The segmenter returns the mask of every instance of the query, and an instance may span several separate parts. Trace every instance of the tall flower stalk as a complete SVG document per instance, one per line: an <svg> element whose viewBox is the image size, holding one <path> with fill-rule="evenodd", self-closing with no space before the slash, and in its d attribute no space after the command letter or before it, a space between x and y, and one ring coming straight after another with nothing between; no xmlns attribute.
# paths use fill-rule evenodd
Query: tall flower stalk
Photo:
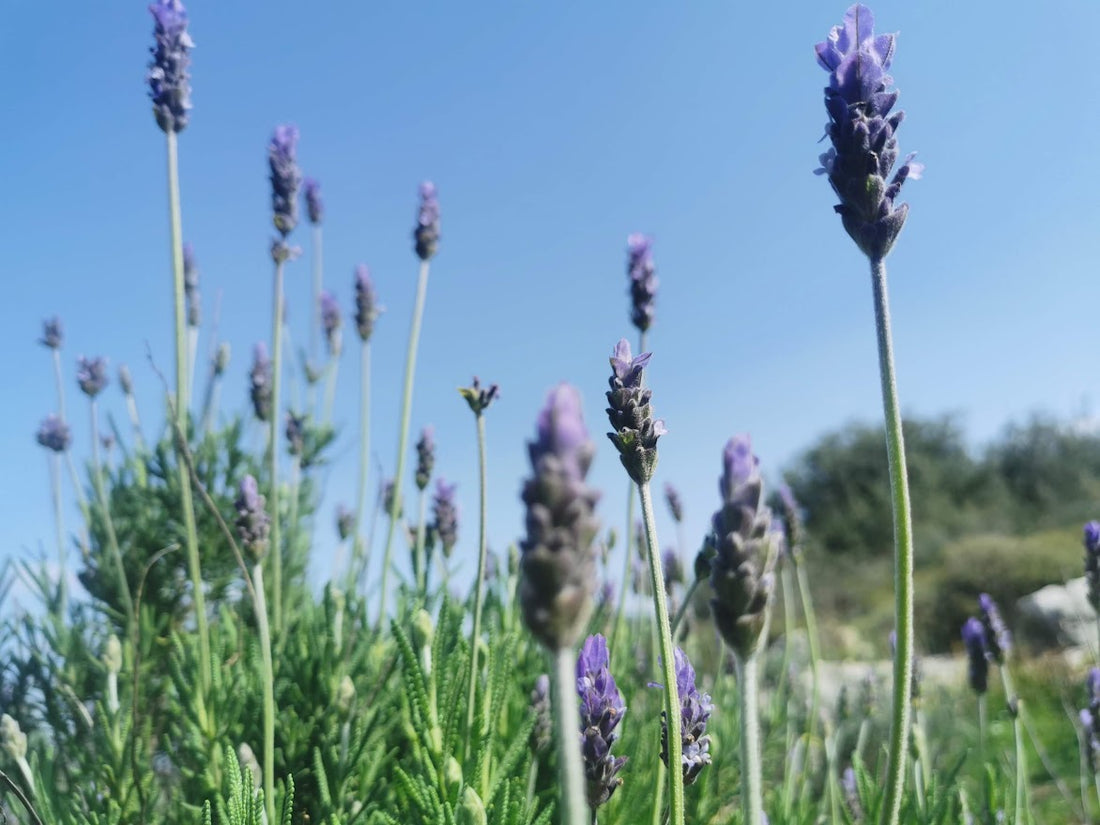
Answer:
<svg viewBox="0 0 1100 825"><path fill-rule="evenodd" d="M296 159L299 131L293 124L276 127L268 147L273 216L273 223L280 237L272 243L271 252L274 265L274 280L272 326L271 402L269 420L269 459L271 530L271 557L273 609L272 623L276 636L282 631L282 547L280 529L278 457L281 364L282 358L282 335L284 311L284 266L296 253L285 241L297 224L298 216L297 194L301 181L301 174Z"/></svg>
<svg viewBox="0 0 1100 825"><path fill-rule="evenodd" d="M302 189L306 205L307 216L311 227L311 245L312 291L309 348L309 359L315 364L319 362L319 331L323 326L323 307L322 303L323 281L323 226L324 206L319 182L311 177L306 177L303 182ZM312 409L312 405L307 405L307 409Z"/></svg>
<svg viewBox="0 0 1100 825"><path fill-rule="evenodd" d="M155 120L166 136L171 258L172 262L176 368L176 417L180 430L186 437L189 385L187 330L185 307L185 273L179 188L177 135L188 125L191 110L189 64L193 43L187 31L188 16L180 0L158 0L149 7L154 19L154 44L147 77ZM211 675L211 655L192 494L191 480L177 451L180 479L180 501L186 537L187 558L199 640L201 693L203 697L209 692ZM205 715L205 701L199 698L200 717Z"/></svg>
<svg viewBox="0 0 1100 825"><path fill-rule="evenodd" d="M370 453L370 341L376 320L380 312L373 283L367 265L358 264L354 273L355 315L356 328L360 341L360 418L358 475L354 535L352 544L351 585L357 584L361 571L366 567L368 544L362 537L363 518L366 502L366 493L369 477Z"/></svg>
<svg viewBox="0 0 1100 825"><path fill-rule="evenodd" d="M484 389L480 384L479 379L475 376L471 387L461 388L459 391L475 415L478 449L479 471L479 547L478 564L475 582L475 603L471 636L468 695L466 753L469 753L475 717L477 686L478 643L481 635L481 620L483 608L486 562L488 553L486 529L487 525L487 469L484 412L499 395L499 387L495 383Z"/></svg>
<svg viewBox="0 0 1100 825"><path fill-rule="evenodd" d="M418 280L406 357L406 364L396 463L394 491L389 511L390 517L384 550L377 628L381 628L386 614L388 576L391 563L392 547L395 530L398 521L397 514L401 507L401 491L411 414L416 359L429 272L429 264L438 249L440 216L436 187L430 182L423 182L419 189L420 201L417 223L413 233L415 251L420 261Z"/></svg>
<svg viewBox="0 0 1100 825"><path fill-rule="evenodd" d="M882 823L894 825L898 822L903 787L910 718L910 689L913 647L913 538L904 444L893 357L886 279L885 258L899 235L908 213L908 204L894 204L906 179L919 177L923 167L907 156L890 179L899 152L895 133L905 116L900 111L891 113L899 93L891 88L892 78L886 73L893 59L896 35L874 35L872 12L860 4L849 7L842 26L833 27L827 39L814 47L819 65L831 74L829 85L825 90L825 103L829 118L827 133L832 145L821 157L822 168L816 171L827 176L840 201L836 208L845 229L870 262L892 498L895 545L895 621L897 637L894 665L893 710Z"/></svg>
<svg viewBox="0 0 1100 825"><path fill-rule="evenodd" d="M67 451L71 443L71 431L67 424L59 416L51 414L42 421L36 436L38 444L50 451L49 461L51 489L57 542L59 572L59 589L58 612L63 617L67 612L67 556L65 540L61 486L61 454Z"/></svg>
<svg viewBox="0 0 1100 825"><path fill-rule="evenodd" d="M579 394L574 387L563 383L551 391L536 423L536 439L527 446L533 474L524 484L521 497L526 507L527 534L521 544L519 599L528 629L547 649L551 658L552 707L556 722L561 798L559 809L561 825L589 825L585 784L577 735L581 722L576 700L573 650L591 612L595 572L595 557L592 545L600 526L593 510L600 495L584 483L595 452L583 420Z"/></svg>
<svg viewBox="0 0 1100 825"><path fill-rule="evenodd" d="M640 496L659 650L665 686L668 751L667 764L680 766L682 757L680 702L678 694L673 641L666 597L666 590L654 515L650 483L657 464L657 440L667 432L663 420L653 418L650 402L652 392L644 388L643 371L652 355L645 352L633 358L628 341L620 339L610 359L612 372L607 393L609 421L613 430L608 436L619 452L621 461ZM668 772L669 786L670 822L674 825L684 825L683 777L680 771L671 768Z"/></svg>
<svg viewBox="0 0 1100 825"><path fill-rule="evenodd" d="M434 466L435 447L434 438L434 428L429 425L422 429L421 434L416 446L417 454L417 467L415 475L415 483L418 489L418 517L415 540L414 557L418 593L426 594L428 584L427 571L428 563L425 550L427 531L427 490Z"/></svg>

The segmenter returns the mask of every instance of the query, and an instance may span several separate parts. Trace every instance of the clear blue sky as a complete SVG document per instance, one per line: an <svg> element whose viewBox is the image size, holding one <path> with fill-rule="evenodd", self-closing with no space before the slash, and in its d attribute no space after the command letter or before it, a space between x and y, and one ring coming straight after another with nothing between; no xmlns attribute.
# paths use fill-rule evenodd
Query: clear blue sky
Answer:
<svg viewBox="0 0 1100 825"><path fill-rule="evenodd" d="M474 420L455 391L475 374L502 385L503 397L488 413L491 545L500 551L523 530L518 492L536 412L549 386L565 378L582 388L590 430L601 447L591 480L604 490L603 521L621 528L627 481L603 431L607 358L619 336L631 337L624 270L626 236L635 230L653 234L661 284L649 377L657 413L668 421L657 478L683 490L693 544L716 504L720 448L732 433L748 430L771 477L815 437L850 420L876 421L881 414L867 265L841 229L827 182L813 175L826 116L812 46L842 19L846 4L802 0L755 11L737 3L233 3L192 0L194 115L180 142L184 231L200 262L206 320L221 293L221 334L234 348L222 402L230 410L245 410L248 350L269 334L271 233L265 145L275 124L294 121L301 129L300 162L325 188L326 279L349 308L353 265L370 264L386 311L374 336L374 445L392 469L400 387L416 271L410 236L420 179L439 184L444 234L429 287L412 426L436 425L439 473L458 482L464 519L458 557L470 559L477 545ZM1065 416L1088 413L1097 384L1100 224L1095 51L1100 3L1064 0L1046 5L895 2L874 3L878 30L900 32L893 72L908 117L899 133L902 153L918 149L927 174L905 188L911 217L889 262L900 388L909 415L958 411L976 444L1037 408ZM58 313L66 324L64 363L78 456L87 456L87 422L72 376L77 354L108 355L113 371L104 407L125 420L114 368L130 364L147 423L160 416L159 388L144 356L146 341L166 372L173 361L163 137L153 122L144 80L152 23L143 1L57 4L12 0L0 32L0 90L4 111L0 343L7 356L0 557L53 550L46 453L33 442L38 421L55 407L49 352L36 343L42 318ZM330 551L334 504L354 497L358 354L349 331L336 418L343 428L325 483L318 547ZM309 277L308 258L288 268L293 332L304 341ZM675 537L661 507L663 539Z"/></svg>

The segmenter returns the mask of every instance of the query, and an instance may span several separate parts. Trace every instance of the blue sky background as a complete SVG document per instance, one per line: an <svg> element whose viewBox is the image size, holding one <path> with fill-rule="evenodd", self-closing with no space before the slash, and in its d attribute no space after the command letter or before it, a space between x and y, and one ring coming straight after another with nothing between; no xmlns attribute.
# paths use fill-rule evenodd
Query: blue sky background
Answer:
<svg viewBox="0 0 1100 825"><path fill-rule="evenodd" d="M749 431L772 478L818 435L852 420L877 421L881 411L867 266L841 228L827 182L811 174L822 150L824 73L811 50L843 16L845 5L799 0L750 13L736 3L232 3L192 0L194 118L180 140L184 234L197 248L207 322L220 295L220 332L234 350L223 394L223 412L244 412L250 346L270 334L270 222L265 146L276 123L295 122L301 130L300 162L325 188L326 281L350 309L352 267L367 262L386 310L374 335L374 445L387 468L393 468L401 378L416 272L410 237L420 179L437 181L443 213L443 236L428 294L412 423L437 427L437 473L457 481L464 519L457 556L469 571L477 541L474 419L455 391L475 374L502 385L503 397L488 413L491 547L501 550L523 531L518 494L535 415L549 386L565 378L582 388L590 430L601 447L591 480L605 491L601 516L622 531L626 478L603 432L607 358L619 336L637 339L628 317L624 248L629 232L651 232L661 281L650 378L656 412L668 422L656 481L682 488L693 546L715 506L720 449L731 433ZM976 446L1035 409L1067 416L1091 415L1096 383L1100 178L1094 49L1100 3L1054 1L1038 16L1033 5L931 1L875 3L878 30L901 32L893 72L908 117L899 133L901 151L919 150L927 174L906 187L911 217L889 262L900 389L907 414L959 412ZM115 368L130 364L147 426L160 417L160 388L145 358L146 342L166 373L173 364L164 139L153 122L144 80L152 23L143 1L69 5L9 0L0 34L0 90L4 111L0 346L7 355L0 557L54 552L46 453L33 442L38 421L56 406L48 351L37 344L42 318L58 313L65 325L64 365L78 457L88 455L87 414L72 377L77 354L109 356L113 381L103 406L125 421ZM354 499L358 352L349 328L335 420L343 427L326 480L318 536L318 579L328 571L334 504ZM294 336L305 341L310 274L307 256L286 273ZM661 506L663 540L675 538Z"/></svg>

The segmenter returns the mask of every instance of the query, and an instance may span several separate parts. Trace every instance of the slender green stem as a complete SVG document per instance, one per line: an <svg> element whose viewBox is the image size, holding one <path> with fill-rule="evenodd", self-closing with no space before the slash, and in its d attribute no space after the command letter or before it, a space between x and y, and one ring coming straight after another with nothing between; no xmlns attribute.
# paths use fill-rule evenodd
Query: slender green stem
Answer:
<svg viewBox="0 0 1100 825"><path fill-rule="evenodd" d="M471 640L467 724L466 753L469 753L474 724L476 703L478 647L481 631L481 620L484 596L484 582L487 559L487 536L486 532L487 512L487 468L484 414L480 411L475 414L478 447L479 467L479 550L478 565L475 583L475 602Z"/></svg>
<svg viewBox="0 0 1100 825"><path fill-rule="evenodd" d="M326 380L324 397L322 422L326 426L331 425L335 399L339 366L340 349L335 349L330 357L326 372Z"/></svg>
<svg viewBox="0 0 1100 825"><path fill-rule="evenodd" d="M418 493L418 518L413 559L417 590L422 597L426 597L427 591L427 565L425 552L426 534L426 524L427 494L425 489L420 489Z"/></svg>
<svg viewBox="0 0 1100 825"><path fill-rule="evenodd" d="M262 564L257 562L253 569L253 581L254 607L260 639L263 672L263 774L264 800L268 823L275 823L274 774L274 749L275 706L273 686L274 681L271 637L269 626L264 587Z"/></svg>
<svg viewBox="0 0 1100 825"><path fill-rule="evenodd" d="M389 522L384 550L379 611L377 627L381 628L386 616L387 584L392 555L392 543L401 508L403 477L410 421L417 351L429 272L429 262L423 259L420 264L417 287L407 352L402 409L398 442L398 449Z"/></svg>
<svg viewBox="0 0 1100 825"><path fill-rule="evenodd" d="M792 553L791 558L796 574L796 585L806 626L811 675L811 698L807 731L807 749L812 748L818 723L820 695L819 664L820 660L819 639L815 612L805 566L796 553Z"/></svg>
<svg viewBox="0 0 1100 825"><path fill-rule="evenodd" d="M319 357L319 331L322 325L321 308L321 294L323 287L323 227L319 224L312 227L312 304L310 318L309 358L315 363Z"/></svg>
<svg viewBox="0 0 1100 825"><path fill-rule="evenodd" d="M110 551L115 565L118 578L119 596L122 602L126 618L127 633L132 639L136 626L133 601L129 587L124 564L113 523L100 469L98 449L97 445L99 440L97 406L94 397L90 403L91 429L93 461L92 475L94 488L102 513Z"/></svg>
<svg viewBox="0 0 1100 825"><path fill-rule="evenodd" d="M186 327L187 347L187 398L189 402L193 395L194 383L194 378L196 370L198 342L199 331L197 327L189 325Z"/></svg>
<svg viewBox="0 0 1100 825"><path fill-rule="evenodd" d="M911 708L910 698L912 673L913 637L913 536L902 423L894 367L885 266L883 258L871 259L871 272L890 479L895 547L895 609L896 643L893 676L893 696L890 743L881 823L885 825L898 825L904 783Z"/></svg>
<svg viewBox="0 0 1100 825"><path fill-rule="evenodd" d="M359 441L360 447L354 534L352 546L352 560L350 568L353 573L353 586L357 585L365 549L362 534L362 528L369 474L370 448L370 339L361 342L360 355L360 428Z"/></svg>
<svg viewBox="0 0 1100 825"><path fill-rule="evenodd" d="M56 348L52 350L52 356L56 386L58 398L58 414L62 421L66 421L64 392L60 359L60 351Z"/></svg>
<svg viewBox="0 0 1100 825"><path fill-rule="evenodd" d="M696 577L690 585L677 612L672 624L672 634L674 643L681 630L686 613L702 580Z"/></svg>
<svg viewBox="0 0 1100 825"><path fill-rule="evenodd" d="M780 576L781 586L781 594L784 617L784 632L783 653L773 704L773 718L777 718L779 707L787 701L786 689L790 671L790 652L792 636L795 627L794 592L795 587L791 571L791 566L785 559L781 564Z"/></svg>
<svg viewBox="0 0 1100 825"><path fill-rule="evenodd" d="M172 257L176 363L176 417L181 432L187 434L188 386L188 372L186 340L186 322L184 304L184 268L176 133L169 130L166 134L167 142L171 253ZM177 456L180 474L180 501L186 536L187 557L199 640L200 662L200 682L203 698L208 694L211 677L211 655L203 586L190 478L181 459ZM204 700L200 698L200 706L205 707Z"/></svg>
<svg viewBox="0 0 1100 825"><path fill-rule="evenodd" d="M556 733L559 751L559 764L561 796L559 819L561 825L587 825L589 818L587 808L581 749L579 744L580 720L578 701L575 691L575 660L573 651L568 647L552 652L553 662L551 686L553 711L556 718Z"/></svg>
<svg viewBox="0 0 1100 825"><path fill-rule="evenodd" d="M649 483L638 485L645 531L650 573L665 689L665 708L667 725L668 765L681 766L682 760L681 713L677 684L672 637L666 601L664 580ZM681 769L668 770L670 815L672 825L684 825L683 777Z"/></svg>
<svg viewBox="0 0 1100 825"><path fill-rule="evenodd" d="M1016 777L1013 822L1017 825L1023 825L1025 814L1030 820L1030 810L1025 801L1027 794L1027 767L1024 734L1021 718L1023 703L1015 691L1006 662L999 666L1006 702L1013 719L1013 727L1015 750L1015 769Z"/></svg>
<svg viewBox="0 0 1100 825"><path fill-rule="evenodd" d="M284 263L280 261L275 263L272 334L273 338L272 355L272 402L269 426L269 448L268 452L270 484L269 506L271 515L270 543L273 609L271 623L276 636L282 632L282 548L280 526L278 459L279 454L280 386L282 351L283 284Z"/></svg>
<svg viewBox="0 0 1100 825"><path fill-rule="evenodd" d="M986 760L986 703L984 694L979 694L978 699L978 719L979 741L979 763L983 772Z"/></svg>
<svg viewBox="0 0 1100 825"><path fill-rule="evenodd" d="M632 572L631 566L633 557L634 512L635 484L630 480L628 490L626 517L626 527L623 544L624 548L624 560L616 616L609 645L610 650L617 651L616 642L619 636L626 609L626 603L628 596L628 588Z"/></svg>
<svg viewBox="0 0 1100 825"><path fill-rule="evenodd" d="M760 731L758 715L758 657L755 651L745 658L735 654L740 700L741 722L740 748L742 765L741 796L744 823L762 823L762 778L760 756Z"/></svg>
<svg viewBox="0 0 1100 825"><path fill-rule="evenodd" d="M664 813L663 806L664 791L667 784L666 777L667 769L663 762L658 761L656 768L657 774L655 783L654 798L652 813L651 825L660 825L663 820L662 815ZM667 813L664 819L667 819Z"/></svg>
<svg viewBox="0 0 1100 825"><path fill-rule="evenodd" d="M63 513L61 486L61 468L60 457L57 453L51 452L49 458L51 490L58 548L59 602L59 615L63 617L67 614L67 556L64 536Z"/></svg>

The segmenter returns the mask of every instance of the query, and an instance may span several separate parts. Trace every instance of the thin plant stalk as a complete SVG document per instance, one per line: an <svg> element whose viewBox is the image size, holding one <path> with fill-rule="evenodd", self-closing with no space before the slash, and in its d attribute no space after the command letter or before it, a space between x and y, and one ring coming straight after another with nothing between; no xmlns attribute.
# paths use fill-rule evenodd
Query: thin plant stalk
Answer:
<svg viewBox="0 0 1100 825"><path fill-rule="evenodd" d="M324 398L322 422L326 425L331 424L335 400L339 367L339 353L337 352L330 357L326 373L326 380Z"/></svg>
<svg viewBox="0 0 1100 825"><path fill-rule="evenodd" d="M563 648L552 652L553 666L551 670L552 706L556 724L556 735L559 753L558 761L561 796L559 808L561 825L588 825L589 819L579 737L581 726L578 702L575 690L576 681L574 652L569 648Z"/></svg>
<svg viewBox="0 0 1100 825"><path fill-rule="evenodd" d="M891 729L882 817L883 825L898 825L904 783L910 720L913 645L913 543L911 511L902 425L893 358L885 264L883 257L872 257L870 263L889 468L895 545L895 610L896 644L894 664Z"/></svg>
<svg viewBox="0 0 1100 825"><path fill-rule="evenodd" d="M186 329L187 341L187 398L189 399L193 396L194 382L197 360L199 328L188 324Z"/></svg>
<svg viewBox="0 0 1100 825"><path fill-rule="evenodd" d="M983 771L986 760L986 703L984 694L978 695L978 720L979 742L979 763Z"/></svg>
<svg viewBox="0 0 1100 825"><path fill-rule="evenodd" d="M696 577L689 586L685 594L673 621L671 630L674 643L679 635L689 606L693 600L696 592L702 580Z"/></svg>
<svg viewBox="0 0 1100 825"><path fill-rule="evenodd" d="M268 823L278 822L275 818L274 783L274 744L275 706L273 686L273 671L272 648L264 587L262 563L254 564L252 576L253 582L254 605L261 648L263 673L263 771L264 801Z"/></svg>
<svg viewBox="0 0 1100 825"><path fill-rule="evenodd" d="M1029 804L1027 782L1027 766L1023 725L1020 717L1023 709L1022 701L1015 692L1010 674L1006 662L999 667L1006 700L1013 718L1013 729L1015 749L1015 771L1016 775L1013 822L1017 825L1022 825L1026 818L1030 821L1032 817Z"/></svg>
<svg viewBox="0 0 1100 825"><path fill-rule="evenodd" d="M58 348L52 348L52 356L58 399L58 414L62 421L66 421L64 392L60 356L60 352Z"/></svg>
<svg viewBox="0 0 1100 825"><path fill-rule="evenodd" d="M778 717L779 707L786 702L786 690L790 669L790 644L795 623L794 597L795 585L789 563L783 563L780 573L781 594L784 617L784 633L783 652L773 704L772 718Z"/></svg>
<svg viewBox="0 0 1100 825"><path fill-rule="evenodd" d="M741 732L740 739L741 767L741 798L744 823L760 823L762 819L762 777L760 757L760 731L758 713L758 655L755 650L745 658L735 653L740 703Z"/></svg>
<svg viewBox="0 0 1100 825"><path fill-rule="evenodd" d="M486 531L487 513L487 468L484 414L479 410L476 414L476 423L479 465L479 551L477 572L475 582L475 601L471 639L470 665L468 682L469 688L468 695L466 752L469 753L475 717L477 681L478 643L480 638L484 593L484 582L488 548Z"/></svg>
<svg viewBox="0 0 1100 825"><path fill-rule="evenodd" d="M115 564L119 590L126 618L127 633L132 637L136 630L134 607L126 575L125 568L109 508L109 504L104 488L99 459L98 442L99 441L97 407L94 397L90 402L91 427L93 462L92 472L93 483L102 513L110 551Z"/></svg>
<svg viewBox="0 0 1100 825"><path fill-rule="evenodd" d="M168 130L166 134L171 246L173 277L176 365L176 417L181 432L187 434L188 378L184 292L184 269L179 187L177 137L174 131ZM187 557L199 640L200 664L200 682L203 698L209 692L211 676L211 654L192 495L191 480L183 465L183 461L177 456L180 474L180 498L186 536ZM200 699L200 707L205 708L204 700Z"/></svg>
<svg viewBox="0 0 1100 825"><path fill-rule="evenodd" d="M278 459L279 451L278 447L279 439L278 430L280 419L280 384L282 352L284 263L280 260L275 263L272 334L273 338L272 355L272 403L269 426L269 442L270 510L271 516L270 539L273 608L271 623L276 635L281 634L282 622L282 550L280 524Z"/></svg>
<svg viewBox="0 0 1100 825"><path fill-rule="evenodd" d="M422 596L426 596L427 590L427 576L425 547L426 543L426 521L427 499L426 490L420 490L418 494L418 519L413 558L415 570L417 591Z"/></svg>
<svg viewBox="0 0 1100 825"><path fill-rule="evenodd" d="M360 447L357 490L351 570L358 572L365 550L362 534L362 528L369 474L370 444L370 339L361 342L360 353L360 422L359 445Z"/></svg>
<svg viewBox="0 0 1100 825"><path fill-rule="evenodd" d="M310 320L309 357L315 361L319 353L319 330L322 324L321 313L321 294L323 287L323 237L322 226L319 224L312 227L312 298Z"/></svg>
<svg viewBox="0 0 1100 825"><path fill-rule="evenodd" d="M291 469L288 508L288 517L285 543L288 550L288 557L293 557L293 549L296 545L296 541L299 531L299 502L301 479L301 456L293 456L291 460ZM282 649L281 643L286 640L280 639L280 650Z"/></svg>
<svg viewBox="0 0 1100 825"><path fill-rule="evenodd" d="M796 586L806 627L810 661L811 681L811 697L807 730L807 754L813 746L818 722L820 697L819 678L819 664L820 660L819 641L815 612L805 566L793 552L790 557L796 573ZM803 777L803 792L809 789L808 777Z"/></svg>
<svg viewBox="0 0 1100 825"><path fill-rule="evenodd" d="M427 259L420 262L417 287L407 352L403 397L394 483L389 522L384 550L379 611L377 627L381 629L386 613L387 587L388 574L391 565L393 539L401 506L401 493L410 421L417 351L430 267Z"/></svg>
<svg viewBox="0 0 1100 825"><path fill-rule="evenodd" d="M54 509L54 515L58 548L59 582L59 615L64 616L67 612L67 574L66 547L64 537L63 512L61 486L61 473L60 456L52 451L49 457L51 492Z"/></svg>
<svg viewBox="0 0 1100 825"><path fill-rule="evenodd" d="M681 713L676 677L672 637L666 601L664 580L649 483L638 485L646 540L655 614L665 689L665 706L667 730L667 763L677 768L668 771L670 816L670 825L684 825L684 796L682 771L678 769L682 762Z"/></svg>

